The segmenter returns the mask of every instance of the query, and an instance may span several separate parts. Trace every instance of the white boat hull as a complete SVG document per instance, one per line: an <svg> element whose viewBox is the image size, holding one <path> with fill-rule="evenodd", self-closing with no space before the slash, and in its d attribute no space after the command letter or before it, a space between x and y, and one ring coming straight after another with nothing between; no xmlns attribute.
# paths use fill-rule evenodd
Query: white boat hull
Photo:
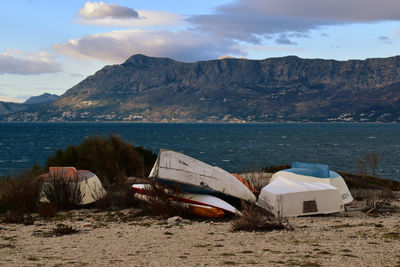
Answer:
<svg viewBox="0 0 400 267"><path fill-rule="evenodd" d="M242 183L238 179L228 172L220 168L212 166L183 154L169 150L160 150L160 152L156 162L149 176L151 178L192 186L209 191L213 191L254 203L256 199L255 195Z"/></svg>

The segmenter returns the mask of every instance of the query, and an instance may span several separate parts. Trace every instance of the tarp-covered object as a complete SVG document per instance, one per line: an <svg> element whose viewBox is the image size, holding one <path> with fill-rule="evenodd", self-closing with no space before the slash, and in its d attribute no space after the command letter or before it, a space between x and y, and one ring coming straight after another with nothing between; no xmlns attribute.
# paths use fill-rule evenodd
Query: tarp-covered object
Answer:
<svg viewBox="0 0 400 267"><path fill-rule="evenodd" d="M335 187L325 183L306 182L289 180L283 177L278 176L269 184L262 189L256 204L261 207L269 211L278 217L288 217L318 214L325 214L339 212L344 210L344 205L340 195L339 190Z"/></svg>
<svg viewBox="0 0 400 267"><path fill-rule="evenodd" d="M73 167L49 167L49 173L41 176L44 181L44 186L52 179L63 179L67 181L75 182L79 187L80 191L82 194L82 199L79 205L86 205L92 203L101 198L105 196L106 192L100 180L95 174L90 171L86 170L77 170ZM44 202L49 202L45 196L43 191L41 201Z"/></svg>
<svg viewBox="0 0 400 267"><path fill-rule="evenodd" d="M345 205L353 201L353 198L344 180L337 172L331 171L327 165L307 163L293 162L291 168L276 172L271 178L271 182L275 180L278 177L282 177L294 181L299 181L317 183L322 183L331 185L337 188Z"/></svg>

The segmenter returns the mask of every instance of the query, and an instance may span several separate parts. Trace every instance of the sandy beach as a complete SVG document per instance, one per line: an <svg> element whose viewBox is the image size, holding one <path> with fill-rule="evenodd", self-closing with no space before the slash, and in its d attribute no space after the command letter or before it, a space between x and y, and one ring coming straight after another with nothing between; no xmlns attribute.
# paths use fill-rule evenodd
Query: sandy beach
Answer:
<svg viewBox="0 0 400 267"><path fill-rule="evenodd" d="M354 207L355 210L331 215L293 218L289 220L292 230L264 232L232 232L231 220L181 220L170 222L166 219L150 217L139 217L135 215L136 209L127 209L119 211L99 211L87 209L59 213L56 218L48 219L35 218L34 225L8 224L0 223L0 265L5 266L104 266L108 265L121 266L221 266L229 265L244 266L249 265L272 266L400 266L400 214L397 209L395 213L370 216ZM71 226L79 232L68 235L56 236L53 231L60 224Z"/></svg>

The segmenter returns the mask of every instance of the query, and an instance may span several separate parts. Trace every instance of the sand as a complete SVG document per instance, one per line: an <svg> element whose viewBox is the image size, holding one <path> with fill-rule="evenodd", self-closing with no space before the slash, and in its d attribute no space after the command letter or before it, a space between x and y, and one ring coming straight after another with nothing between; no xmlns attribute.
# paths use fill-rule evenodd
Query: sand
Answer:
<svg viewBox="0 0 400 267"><path fill-rule="evenodd" d="M185 220L170 223L165 219L150 217L139 217L134 214L136 210L128 209L119 211L108 212L92 210L78 210L60 213L56 218L49 219L35 218L34 225L8 224L0 223L0 266L104 266L108 265L121 266L244 266L250 265L269 266L400 266L400 212L368 216L362 211L348 211L333 215L292 218L288 221L294 230L263 232L232 232L230 220ZM68 235L56 236L54 230L58 224L71 226L79 232Z"/></svg>

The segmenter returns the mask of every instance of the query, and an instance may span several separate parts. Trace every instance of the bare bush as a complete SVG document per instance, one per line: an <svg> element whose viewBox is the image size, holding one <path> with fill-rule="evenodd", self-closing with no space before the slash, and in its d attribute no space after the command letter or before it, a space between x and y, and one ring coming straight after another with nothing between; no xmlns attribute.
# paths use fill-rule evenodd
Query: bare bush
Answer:
<svg viewBox="0 0 400 267"><path fill-rule="evenodd" d="M165 218L173 216L188 217L193 217L190 213L186 207L185 209L184 203L179 202L172 199L166 192L164 188L160 186L155 184L151 184L151 189L147 190L148 194L143 197L145 200L143 204L143 213L153 215L160 216Z"/></svg>
<svg viewBox="0 0 400 267"><path fill-rule="evenodd" d="M115 183L111 185L107 188L107 192L101 196L94 196L96 200L95 207L103 210L107 210L111 208L128 208L133 207L137 204L134 197L134 193L132 190L130 185L126 183L126 176L117 178Z"/></svg>
<svg viewBox="0 0 400 267"><path fill-rule="evenodd" d="M279 218L275 217L274 215L259 207L253 204L249 205L243 204L242 216L237 218L232 221L231 226L233 231L264 231L281 230L285 230L292 229L287 219Z"/></svg>
<svg viewBox="0 0 400 267"><path fill-rule="evenodd" d="M368 174L374 177L378 177L376 172L379 162L383 160L383 154L373 151L368 153L367 153L362 157L356 159L356 168L359 175L368 175Z"/></svg>
<svg viewBox="0 0 400 267"><path fill-rule="evenodd" d="M67 210L72 209L78 207L82 200L84 196L84 194L81 190L79 183L73 178L65 176L62 174L58 174L51 176L48 180L44 182L43 186L43 190L44 196L50 204L56 205L57 208Z"/></svg>
<svg viewBox="0 0 400 267"><path fill-rule="evenodd" d="M58 209L56 205L55 204L47 203L40 203L37 210L40 217L45 218L49 218L54 217L57 215L58 211Z"/></svg>
<svg viewBox="0 0 400 267"><path fill-rule="evenodd" d="M26 172L21 175L22 176L2 180L0 184L0 205L3 212L7 212L5 220L11 223L28 223L32 220L30 214L36 211L38 203L39 203L41 183L40 179L33 178L30 173Z"/></svg>

